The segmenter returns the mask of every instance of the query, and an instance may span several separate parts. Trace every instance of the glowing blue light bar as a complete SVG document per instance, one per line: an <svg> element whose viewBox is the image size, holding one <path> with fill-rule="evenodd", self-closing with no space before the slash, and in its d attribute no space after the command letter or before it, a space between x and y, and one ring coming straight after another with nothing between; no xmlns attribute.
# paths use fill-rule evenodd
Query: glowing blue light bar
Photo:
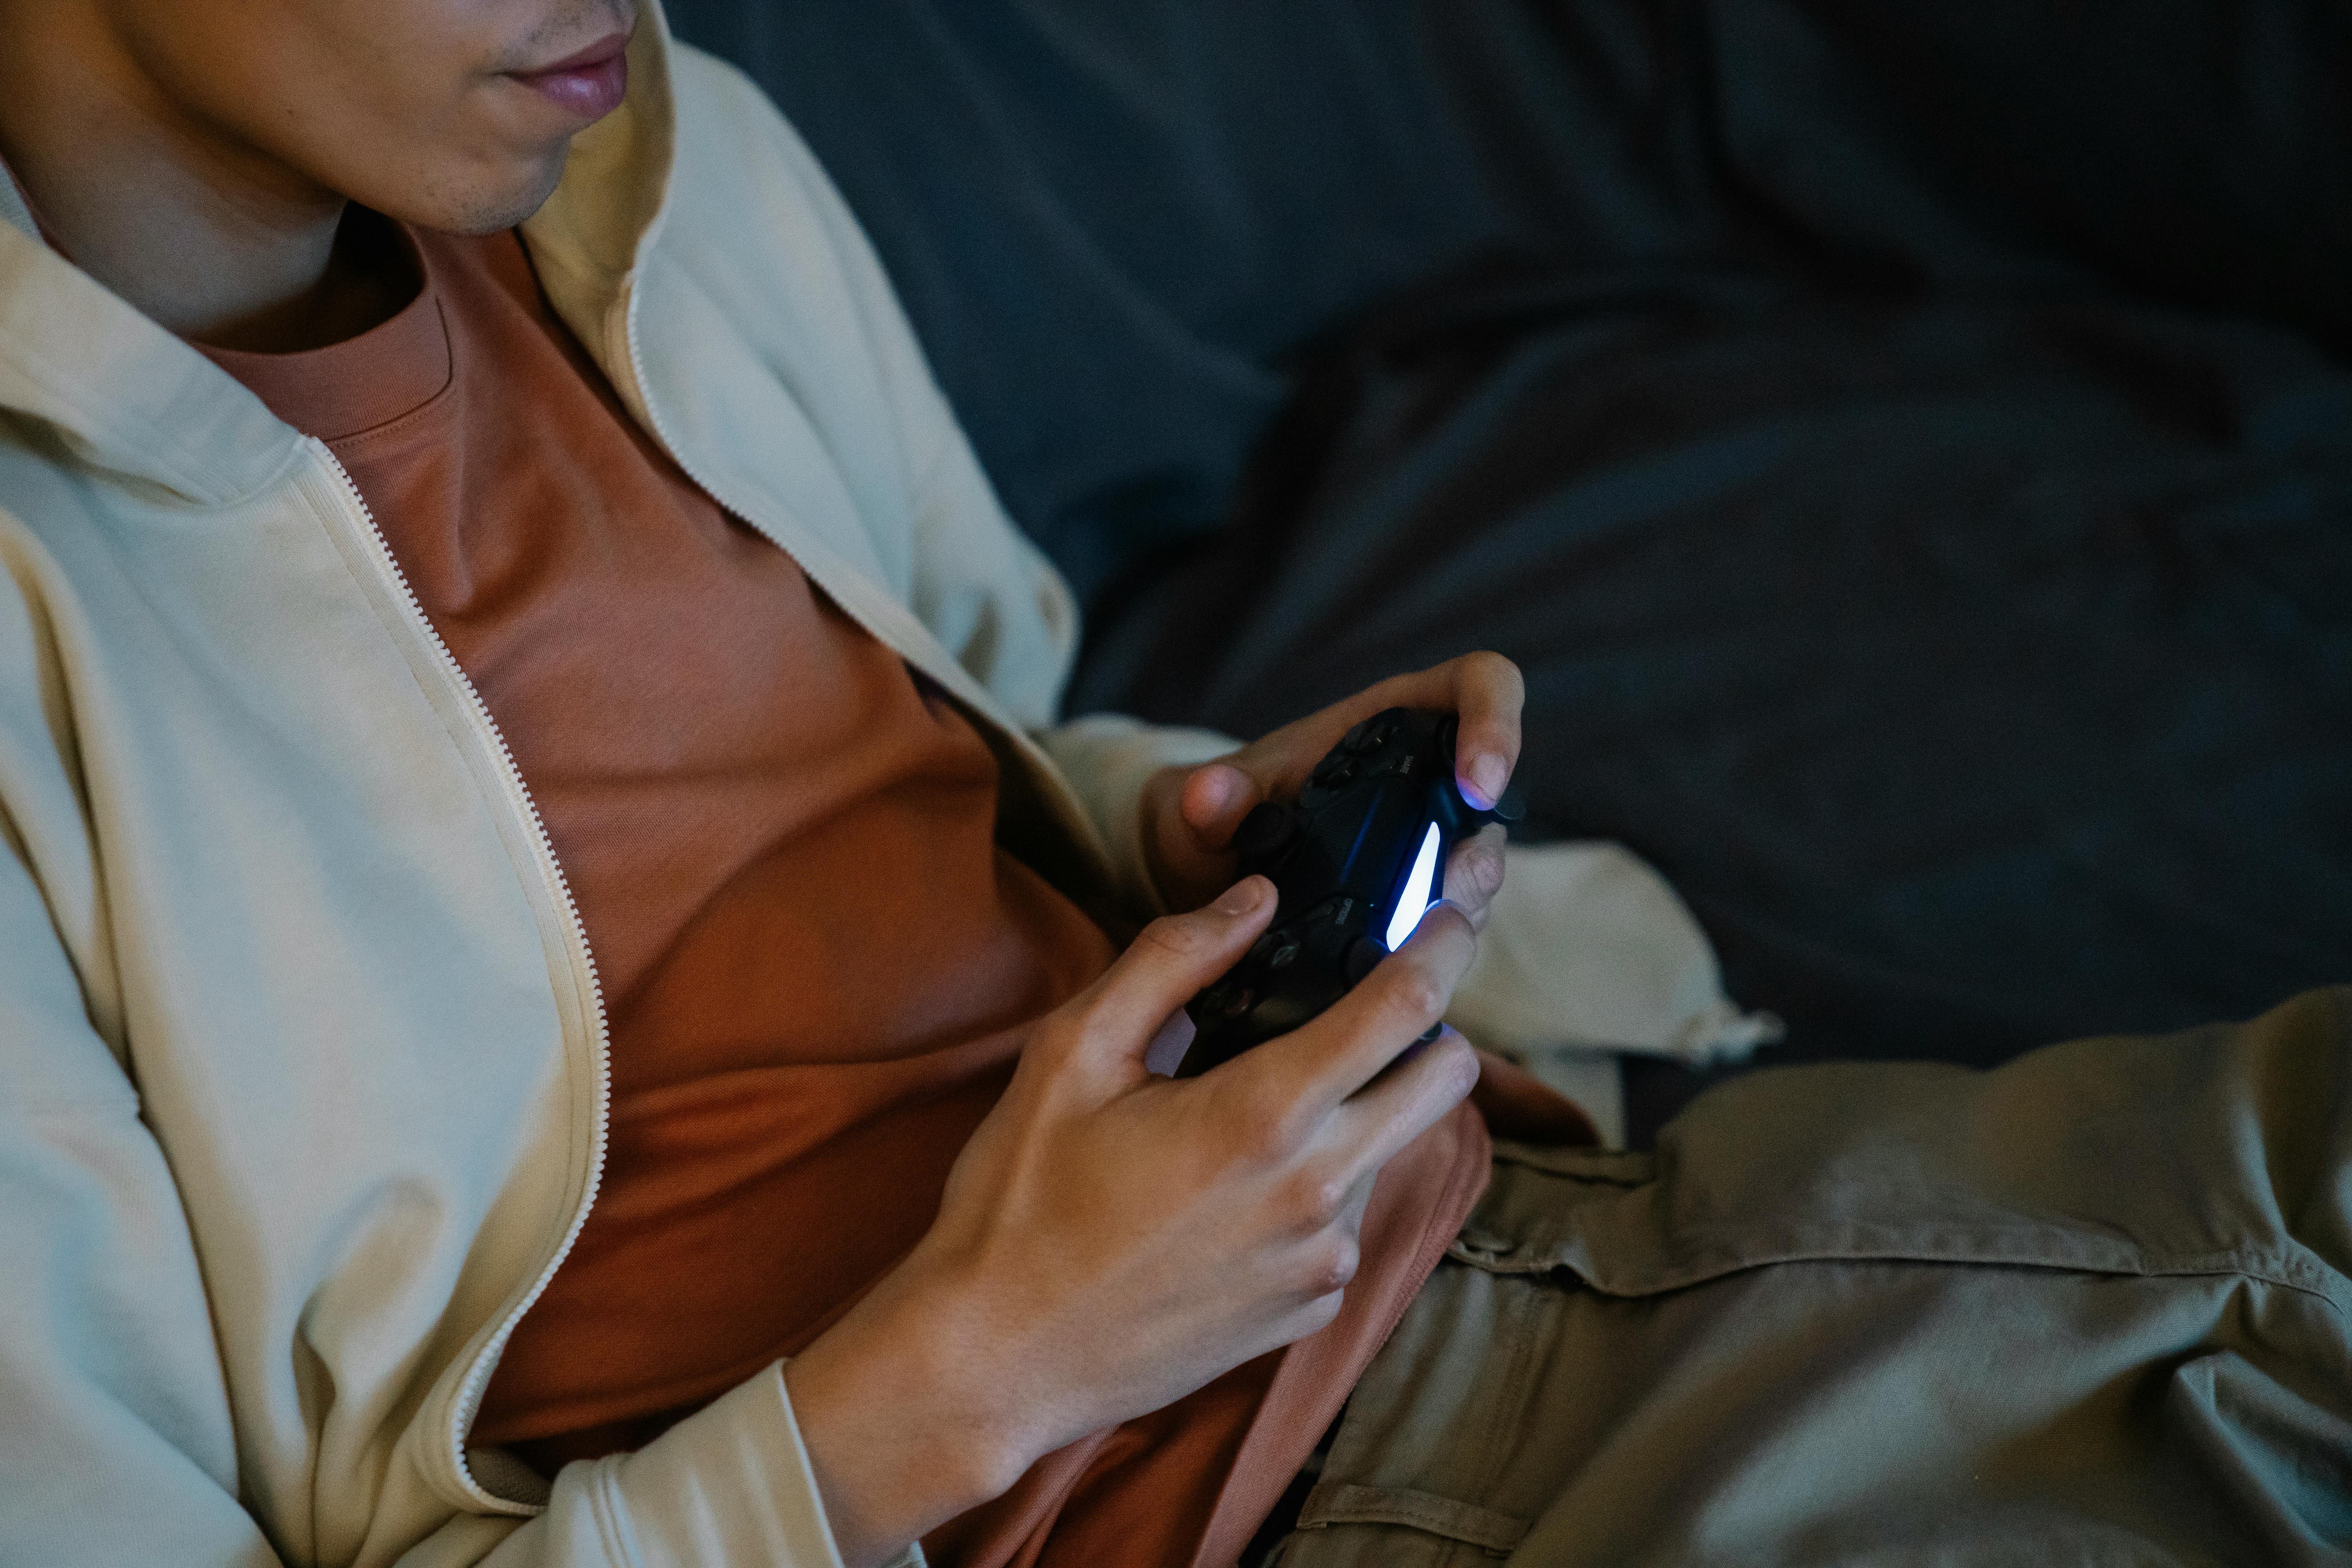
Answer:
<svg viewBox="0 0 2352 1568"><path fill-rule="evenodd" d="M1428 827L1410 873L1396 901L1386 933L1386 946L1392 952L1408 939L1433 901L1440 844L1440 828L1433 821Z"/></svg>

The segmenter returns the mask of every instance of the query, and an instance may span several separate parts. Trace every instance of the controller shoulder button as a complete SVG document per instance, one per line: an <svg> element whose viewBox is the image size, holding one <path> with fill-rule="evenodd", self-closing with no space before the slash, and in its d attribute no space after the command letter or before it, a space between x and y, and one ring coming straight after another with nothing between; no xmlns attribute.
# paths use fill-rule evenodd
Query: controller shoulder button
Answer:
<svg viewBox="0 0 2352 1568"><path fill-rule="evenodd" d="M1376 751L1386 745L1395 736L1396 727L1392 721L1380 714L1359 722L1348 731L1337 749L1350 754L1359 755Z"/></svg>

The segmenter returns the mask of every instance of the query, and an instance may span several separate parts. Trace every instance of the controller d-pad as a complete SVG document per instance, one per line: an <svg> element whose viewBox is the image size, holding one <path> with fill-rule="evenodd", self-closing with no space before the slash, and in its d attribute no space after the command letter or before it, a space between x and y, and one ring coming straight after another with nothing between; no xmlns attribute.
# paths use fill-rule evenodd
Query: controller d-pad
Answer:
<svg viewBox="0 0 2352 1568"><path fill-rule="evenodd" d="M1286 929L1278 929L1261 933L1245 953L1243 963L1273 971L1279 971L1297 962L1303 948L1298 935Z"/></svg>

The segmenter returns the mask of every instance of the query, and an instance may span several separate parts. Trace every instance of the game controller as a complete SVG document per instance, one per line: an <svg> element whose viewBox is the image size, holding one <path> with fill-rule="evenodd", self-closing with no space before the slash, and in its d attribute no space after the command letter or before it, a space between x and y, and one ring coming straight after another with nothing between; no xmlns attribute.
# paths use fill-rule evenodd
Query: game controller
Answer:
<svg viewBox="0 0 2352 1568"><path fill-rule="evenodd" d="M1489 809L1475 807L1462 793L1454 778L1455 716L1398 708L1358 723L1319 763L1294 805L1263 803L1247 815L1234 836L1238 877L1258 872L1274 882L1279 900L1270 925L1230 972L1196 995L1186 1009L1197 1030L1175 1076L1196 1076L1257 1044L1299 1027L1339 1000L1410 934L1442 889L1444 859L1452 846L1491 822L1515 823L1524 815L1514 789Z"/></svg>

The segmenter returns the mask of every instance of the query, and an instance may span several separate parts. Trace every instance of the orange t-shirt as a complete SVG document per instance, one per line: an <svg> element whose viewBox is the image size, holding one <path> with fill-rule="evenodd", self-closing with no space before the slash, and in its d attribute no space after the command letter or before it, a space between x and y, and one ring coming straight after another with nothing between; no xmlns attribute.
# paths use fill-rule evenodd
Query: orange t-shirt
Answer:
<svg viewBox="0 0 2352 1568"><path fill-rule="evenodd" d="M425 611L500 724L563 864L596 960L609 1015L613 1094L604 1184L574 1248L515 1332L486 1394L474 1440L507 1444L542 1466L635 1447L818 1333L905 1255L931 1222L948 1167L1007 1079L1025 1024L1086 985L1112 958L1108 940L1071 903L994 844L995 763L961 711L814 588L785 552L722 511L640 430L543 297L520 242L381 229L419 268L419 293L396 317L343 344L285 356L205 351L297 427L325 439L354 479ZM1006 1497L947 1525L932 1540L943 1564L1229 1562L1276 1500L1475 1200L1485 1170L1485 1132L1465 1110L1428 1134L1384 1172L1365 1222L1364 1268L1332 1327L1151 1415L1047 1458Z"/></svg>

